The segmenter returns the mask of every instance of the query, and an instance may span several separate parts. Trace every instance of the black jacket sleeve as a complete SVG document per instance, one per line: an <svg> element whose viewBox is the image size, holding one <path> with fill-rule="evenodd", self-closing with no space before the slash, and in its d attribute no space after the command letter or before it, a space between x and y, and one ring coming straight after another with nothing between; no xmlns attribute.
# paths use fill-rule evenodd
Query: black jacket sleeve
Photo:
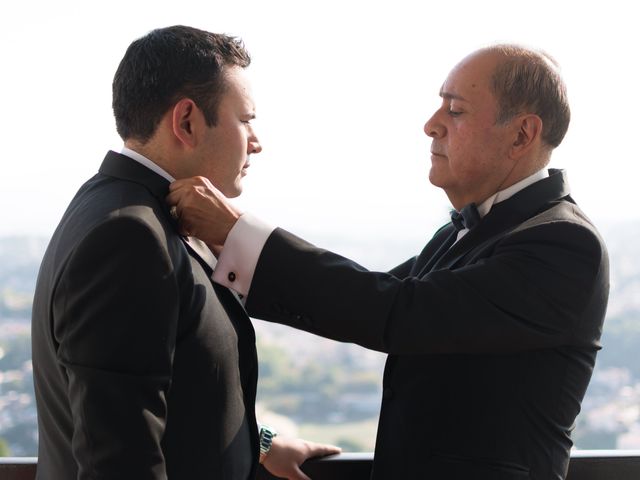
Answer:
<svg viewBox="0 0 640 480"><path fill-rule="evenodd" d="M573 345L597 349L608 284L602 244L592 230L570 222L551 222L516 231L498 241L482 256L474 262L459 268L436 270L419 277L398 278L395 274L371 272L343 257L315 247L283 230L275 230L267 242L258 262L246 308L251 316L285 324L337 340L357 343L368 348L395 354L452 353L504 353L566 345Z"/></svg>

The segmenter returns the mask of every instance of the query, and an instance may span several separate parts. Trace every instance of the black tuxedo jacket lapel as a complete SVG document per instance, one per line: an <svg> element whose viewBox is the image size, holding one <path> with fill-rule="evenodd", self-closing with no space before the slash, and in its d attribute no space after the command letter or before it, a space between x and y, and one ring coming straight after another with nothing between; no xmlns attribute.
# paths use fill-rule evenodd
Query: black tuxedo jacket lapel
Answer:
<svg viewBox="0 0 640 480"><path fill-rule="evenodd" d="M415 264L409 275L415 277L420 277L432 270L437 261L444 256L454 243L457 236L457 232L451 223L439 229L434 236L427 244L416 260Z"/></svg>
<svg viewBox="0 0 640 480"><path fill-rule="evenodd" d="M474 252L486 245L492 245L497 237L503 236L529 219L549 208L556 202L563 199L573 202L569 195L569 186L564 172L560 170L550 169L548 177L533 184L517 193L510 198L493 206L491 210L474 229L470 231L434 262L429 270L425 270L424 273L437 269L450 269L458 265L468 263L464 261ZM452 225L450 227L455 235L455 230Z"/></svg>

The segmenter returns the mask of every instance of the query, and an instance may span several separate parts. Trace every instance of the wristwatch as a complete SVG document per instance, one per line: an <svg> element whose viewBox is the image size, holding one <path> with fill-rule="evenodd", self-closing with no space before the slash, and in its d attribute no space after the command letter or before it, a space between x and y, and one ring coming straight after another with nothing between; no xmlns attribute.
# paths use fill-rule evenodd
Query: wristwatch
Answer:
<svg viewBox="0 0 640 480"><path fill-rule="evenodd" d="M264 425L260 425L259 441L260 455L259 461L262 463L267 454L271 450L273 440L278 434L276 430L268 426Z"/></svg>

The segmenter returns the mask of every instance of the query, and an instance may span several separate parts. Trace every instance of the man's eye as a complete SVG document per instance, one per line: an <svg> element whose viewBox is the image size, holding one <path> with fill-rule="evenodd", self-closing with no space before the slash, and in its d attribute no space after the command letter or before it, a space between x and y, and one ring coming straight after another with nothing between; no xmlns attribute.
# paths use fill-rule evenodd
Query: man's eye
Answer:
<svg viewBox="0 0 640 480"><path fill-rule="evenodd" d="M456 117L462 114L464 112L458 111L457 111L449 109L448 112L449 115L453 117Z"/></svg>

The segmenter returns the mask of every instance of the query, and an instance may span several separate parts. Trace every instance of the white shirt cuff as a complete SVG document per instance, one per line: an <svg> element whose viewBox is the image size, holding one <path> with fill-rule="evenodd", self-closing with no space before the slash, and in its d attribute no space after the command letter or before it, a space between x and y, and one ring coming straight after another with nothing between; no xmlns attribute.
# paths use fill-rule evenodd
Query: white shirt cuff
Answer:
<svg viewBox="0 0 640 480"><path fill-rule="evenodd" d="M231 289L243 296L248 295L257 263L265 243L275 228L249 213L243 213L229 233L221 252L212 278L215 282Z"/></svg>

